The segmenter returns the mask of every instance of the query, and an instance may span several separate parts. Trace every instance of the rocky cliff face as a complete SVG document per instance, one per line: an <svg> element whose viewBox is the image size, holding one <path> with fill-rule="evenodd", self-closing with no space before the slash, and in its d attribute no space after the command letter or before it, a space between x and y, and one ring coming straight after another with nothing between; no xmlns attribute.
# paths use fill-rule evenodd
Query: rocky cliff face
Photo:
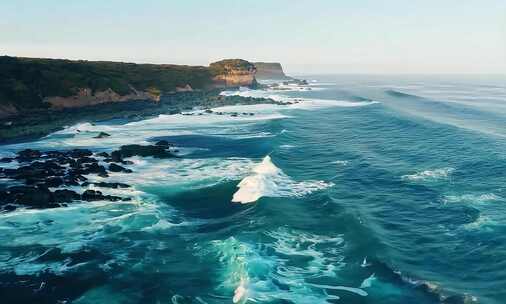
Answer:
<svg viewBox="0 0 506 304"><path fill-rule="evenodd" d="M257 72L256 73L256 78L260 80L287 80L292 78L287 76L286 76L280 63L270 62L255 62L254 64L256 68Z"/></svg>
<svg viewBox="0 0 506 304"><path fill-rule="evenodd" d="M147 100L157 102L160 100L160 96L155 93L142 91L138 91L132 88L132 92L130 94L120 95L110 88L103 91L94 92L89 88L79 88L77 94L69 97L53 96L44 98L44 101L50 104L54 108L58 109L65 108L73 108L96 105L101 103L120 102L138 100Z"/></svg>
<svg viewBox="0 0 506 304"><path fill-rule="evenodd" d="M229 87L233 87L246 86L251 87L256 85L256 77L255 79L256 70L255 66L251 63L247 61L239 59L227 59L210 64L210 69L213 76L214 87L223 88Z"/></svg>

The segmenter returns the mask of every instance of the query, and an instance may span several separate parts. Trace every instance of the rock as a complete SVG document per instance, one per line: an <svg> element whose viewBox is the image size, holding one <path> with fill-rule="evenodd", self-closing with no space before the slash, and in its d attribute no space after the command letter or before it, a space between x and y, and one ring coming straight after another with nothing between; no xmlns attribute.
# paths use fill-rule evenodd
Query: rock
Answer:
<svg viewBox="0 0 506 304"><path fill-rule="evenodd" d="M111 154L111 160L114 162L121 162L123 161L121 152L119 151L113 151Z"/></svg>
<svg viewBox="0 0 506 304"><path fill-rule="evenodd" d="M109 158L109 154L106 152L99 152L101 153L97 153L96 156L104 157L105 158Z"/></svg>
<svg viewBox="0 0 506 304"><path fill-rule="evenodd" d="M20 161L25 162L33 160L41 157L42 153L40 151L36 150L29 149L25 149L25 150L20 151L16 154L18 155L17 158Z"/></svg>
<svg viewBox="0 0 506 304"><path fill-rule="evenodd" d="M82 182L87 180L87 178L75 172L71 172L64 177L64 181L65 185L73 186L77 186Z"/></svg>
<svg viewBox="0 0 506 304"><path fill-rule="evenodd" d="M41 187L19 186L14 186L8 188L6 192L8 196L6 200L7 203L23 204L23 205L40 208L46 208L53 207L52 204L54 201L52 194L47 188Z"/></svg>
<svg viewBox="0 0 506 304"><path fill-rule="evenodd" d="M90 150L86 149L72 149L74 150L70 150L67 155L70 157L75 158L81 158L83 157L92 156L93 153Z"/></svg>
<svg viewBox="0 0 506 304"><path fill-rule="evenodd" d="M24 179L31 182L32 184L38 181L42 181L48 177L53 176L63 176L65 168L52 161L41 162L37 161L28 165L20 167L16 169L4 169L0 172L5 176L16 180Z"/></svg>
<svg viewBox="0 0 506 304"><path fill-rule="evenodd" d="M91 163L86 165L84 169L85 174L96 174L100 176L107 176L107 172L104 166L100 165L97 163Z"/></svg>
<svg viewBox="0 0 506 304"><path fill-rule="evenodd" d="M103 200L114 201L118 201L122 199L123 198L115 196L109 195L103 195L102 192L94 190L85 190L81 196L81 199L85 201L96 201Z"/></svg>
<svg viewBox="0 0 506 304"><path fill-rule="evenodd" d="M93 201L102 200L104 196L103 196L102 192L94 190L85 190L81 196L81 199L85 201Z"/></svg>
<svg viewBox="0 0 506 304"><path fill-rule="evenodd" d="M80 166L83 164L91 163L95 163L99 162L95 159L90 157L84 157L77 159L77 165Z"/></svg>
<svg viewBox="0 0 506 304"><path fill-rule="evenodd" d="M122 183L118 183L98 182L100 183L96 183L92 184L98 187L111 188L117 189L118 188L129 188L130 186L130 185Z"/></svg>
<svg viewBox="0 0 506 304"><path fill-rule="evenodd" d="M4 206L3 209L3 210L8 212L16 210L17 207L16 206L11 204L8 204Z"/></svg>
<svg viewBox="0 0 506 304"><path fill-rule="evenodd" d="M133 144L131 145L127 145L121 146L119 152L122 158L134 156L139 156L146 157L151 156L157 158L165 158L176 157L172 153L168 152L165 147L161 146L154 145L146 146ZM117 152L116 150L112 153Z"/></svg>
<svg viewBox="0 0 506 304"><path fill-rule="evenodd" d="M114 163L111 163L109 166L109 171L114 172L121 172L130 173L133 171L129 169L128 169Z"/></svg>
<svg viewBox="0 0 506 304"><path fill-rule="evenodd" d="M101 138L110 137L111 135L105 132L101 132L96 136L92 138L96 138L99 139Z"/></svg>
<svg viewBox="0 0 506 304"><path fill-rule="evenodd" d="M11 158L5 157L0 159L0 163L9 163L13 161L15 159Z"/></svg>
<svg viewBox="0 0 506 304"><path fill-rule="evenodd" d="M155 143L156 146L162 146L166 147L170 146L169 142L165 140L161 140Z"/></svg>
<svg viewBox="0 0 506 304"><path fill-rule="evenodd" d="M58 151L48 151L44 153L44 157L49 158L64 158L68 155L66 153Z"/></svg>
<svg viewBox="0 0 506 304"><path fill-rule="evenodd" d="M50 187L54 188L59 187L64 184L64 179L60 177L50 177L46 179L45 178L44 185L46 187Z"/></svg>
<svg viewBox="0 0 506 304"><path fill-rule="evenodd" d="M66 189L62 189L64 190L58 190L54 191L53 195L55 202L62 203L66 203L81 199L81 196L77 193L73 191Z"/></svg>

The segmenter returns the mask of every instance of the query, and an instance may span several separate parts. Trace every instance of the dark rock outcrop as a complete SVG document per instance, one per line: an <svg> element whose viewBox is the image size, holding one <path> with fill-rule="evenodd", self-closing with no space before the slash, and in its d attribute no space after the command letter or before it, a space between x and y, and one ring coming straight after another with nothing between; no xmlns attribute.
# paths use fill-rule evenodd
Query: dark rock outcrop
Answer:
<svg viewBox="0 0 506 304"><path fill-rule="evenodd" d="M4 162L18 161L20 165L16 168L0 168L0 178L5 178L15 180L23 185L9 186L0 183L0 210L11 211L20 206L43 209L64 206L74 201L93 201L104 200L111 201L128 200L130 199L112 195L106 195L97 190L87 189L81 194L62 187L75 186L87 187L91 185L98 187L118 189L131 187L123 183L100 181L102 182L88 182L86 175L95 175L106 178L109 172L117 172L132 173L131 169L124 167L118 164L134 164L124 158L135 156L162 158L177 157L169 151L171 144L166 141L162 140L153 145L129 145L121 146L120 149L109 154L105 152L95 154L87 149L76 149L65 151L50 151L42 152L38 150L30 149L19 151L14 158L5 158ZM95 156L105 157L110 164L106 168Z"/></svg>
<svg viewBox="0 0 506 304"><path fill-rule="evenodd" d="M116 157L120 157L120 162L123 158L135 156L148 157L150 156L156 158L168 158L175 157L175 155L168 151L167 147L163 146L155 145L141 145L134 144L128 145L121 146L119 150L112 152L111 157L114 153Z"/></svg>
<svg viewBox="0 0 506 304"><path fill-rule="evenodd" d="M99 139L101 138L110 137L111 135L105 132L100 132L97 136L93 137Z"/></svg>
<svg viewBox="0 0 506 304"><path fill-rule="evenodd" d="M109 166L109 171L114 172L119 172L130 173L133 171L129 169L128 169L114 163L111 163Z"/></svg>

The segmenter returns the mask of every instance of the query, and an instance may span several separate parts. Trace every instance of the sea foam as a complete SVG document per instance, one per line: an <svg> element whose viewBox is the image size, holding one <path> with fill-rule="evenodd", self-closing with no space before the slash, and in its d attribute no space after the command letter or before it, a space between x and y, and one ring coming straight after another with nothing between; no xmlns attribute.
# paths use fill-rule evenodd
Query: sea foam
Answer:
<svg viewBox="0 0 506 304"><path fill-rule="evenodd" d="M244 178L238 185L239 190L233 194L232 202L236 202L244 204L254 202L263 197L297 197L306 195L316 191L326 189L334 184L321 181L308 181L298 182L294 181L273 163L270 156L265 156L260 164L259 164L252 169L252 174Z"/></svg>
<svg viewBox="0 0 506 304"><path fill-rule="evenodd" d="M363 290L353 287L320 285L310 286L310 282L320 278L337 278L336 274L344 264L344 239L339 235L331 236L319 235L281 228L276 230L266 232L266 236L271 240L261 245L233 237L222 240L214 240L207 244L196 244L194 248L195 255L205 259L210 259L219 263L218 279L222 282L216 289L216 293L230 296L233 303L265 303L273 301L284 301L292 303L328 303L328 300L336 300L340 298L336 295L330 295L326 292L328 288L356 293L362 295L367 294ZM269 247L269 251L264 250Z"/></svg>
<svg viewBox="0 0 506 304"><path fill-rule="evenodd" d="M402 176L402 179L406 180L415 181L430 181L444 179L448 178L455 170L454 168L439 168L441 169L427 170L418 172L413 174L405 175Z"/></svg>

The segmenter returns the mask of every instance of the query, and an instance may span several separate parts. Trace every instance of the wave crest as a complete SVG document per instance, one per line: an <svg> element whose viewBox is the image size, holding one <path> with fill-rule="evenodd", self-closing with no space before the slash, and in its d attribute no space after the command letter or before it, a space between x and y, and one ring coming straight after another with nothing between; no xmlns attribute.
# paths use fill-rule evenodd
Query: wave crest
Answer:
<svg viewBox="0 0 506 304"><path fill-rule="evenodd" d="M232 201L244 204L254 202L261 198L266 196L271 197L298 197L306 195L316 191L325 189L334 185L323 181L308 181L298 182L294 181L272 162L270 156L265 156L260 164L253 168L252 174L244 178L238 185L239 190L234 193Z"/></svg>

